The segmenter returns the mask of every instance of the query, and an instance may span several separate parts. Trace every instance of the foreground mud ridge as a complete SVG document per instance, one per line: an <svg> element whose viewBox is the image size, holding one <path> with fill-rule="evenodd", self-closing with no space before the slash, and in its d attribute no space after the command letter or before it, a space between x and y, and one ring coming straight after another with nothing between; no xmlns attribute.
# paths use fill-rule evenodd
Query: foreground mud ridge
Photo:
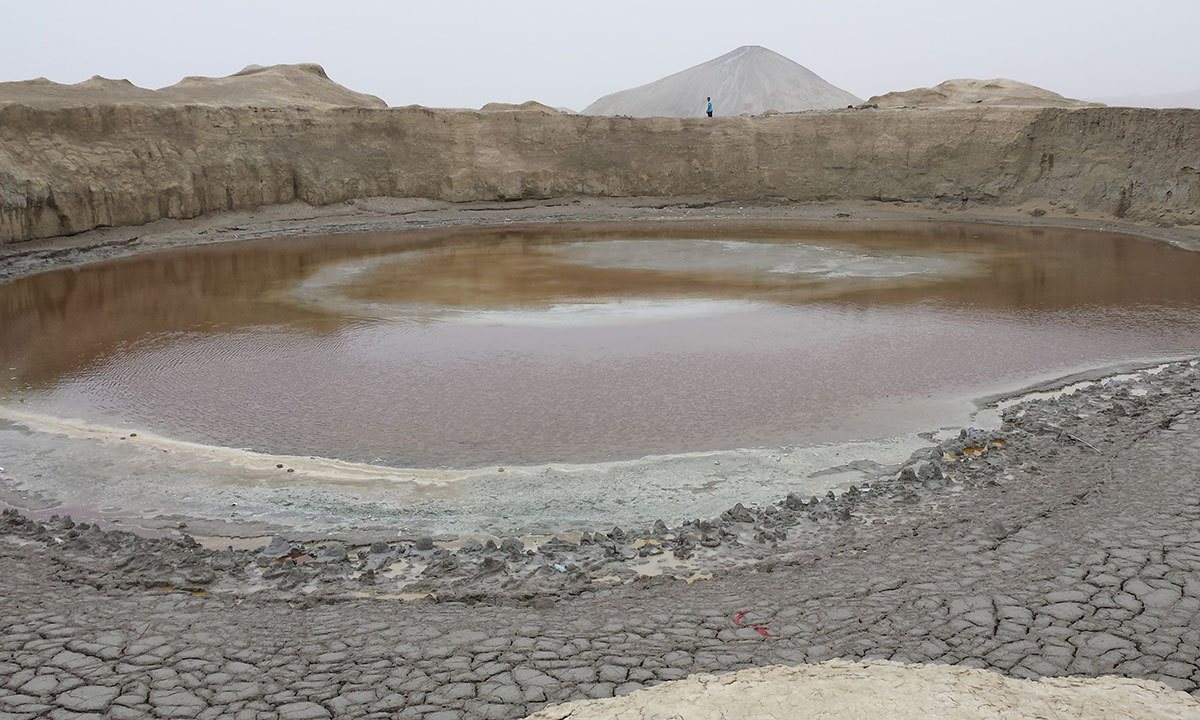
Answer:
<svg viewBox="0 0 1200 720"><path fill-rule="evenodd" d="M786 499L767 507L737 508L704 523L596 532L582 542L554 541L524 552L509 544L442 549L425 539L361 547L282 540L255 551L207 551L186 537L148 540L59 520L40 524L10 513L0 521L0 571L4 576L0 645L0 709L20 719L61 711L106 713L111 717L257 717L266 712L285 717L519 718L552 702L617 695L689 675L841 658L944 663L984 668L1020 678L1108 675L1155 680L1196 695L1200 686L1200 505L1195 468L1200 461L1200 362L1177 363L1060 397L1010 407L998 433L964 433L840 499ZM634 578L620 569L656 552L701 559L716 550L712 579ZM412 586L373 572L405 557L425 558L427 569ZM401 590L432 591L436 597L404 602L387 598Z"/></svg>
<svg viewBox="0 0 1200 720"><path fill-rule="evenodd" d="M124 104L45 107L0 101L0 243L73 234L99 227L122 226L295 201L323 205L370 197L417 197L458 202L584 196L694 196L738 200L885 200L939 203L956 208L1021 203L1042 198L1068 210L1144 222L1186 225L1200 223L1200 111L1114 108L976 108L937 110L869 110L698 120L589 117L531 111L478 112L416 108L299 108Z"/></svg>

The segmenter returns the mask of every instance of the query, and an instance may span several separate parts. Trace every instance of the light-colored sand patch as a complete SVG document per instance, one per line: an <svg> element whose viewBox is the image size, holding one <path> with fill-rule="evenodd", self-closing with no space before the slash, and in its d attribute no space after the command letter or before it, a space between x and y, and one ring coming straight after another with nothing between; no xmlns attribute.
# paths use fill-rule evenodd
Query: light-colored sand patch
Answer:
<svg viewBox="0 0 1200 720"><path fill-rule="evenodd" d="M478 535L484 525L493 536L512 534L528 537L531 544L580 528L649 523L659 518L671 523L718 514L737 502L771 502L792 492L807 496L840 491L866 476L822 476L822 470L867 458L884 465L899 462L928 442L915 436L794 448L759 448L653 456L617 461L455 469L398 468L306 456L265 454L243 449L183 441L144 431L96 425L7 406L0 408L0 464L7 469L0 481L0 497L23 509L108 508L104 517L151 527L171 527L185 520L189 533L204 536L264 535L285 529L306 534L334 534L368 529L393 536L399 527L411 532Z"/></svg>
<svg viewBox="0 0 1200 720"><path fill-rule="evenodd" d="M232 468L251 470L282 470L290 475L301 474L329 485L355 485L380 483L443 484L469 476L472 472L429 469L400 469L321 457L262 453L244 449L181 440L143 430L131 433L126 429L94 423L75 418L66 418L9 407L0 407L0 417L39 432L63 435L71 438L104 441L127 440L142 446L167 453L183 454L192 459L226 464Z"/></svg>
<svg viewBox="0 0 1200 720"><path fill-rule="evenodd" d="M618 697L549 706L526 720L793 720L797 718L819 718L823 720L857 720L865 718L963 720L1026 720L1030 718L1071 718L1079 720L1110 720L1142 718L1193 720L1200 717L1200 703L1186 694L1156 682L1118 678L1048 678L1037 681L1008 678L989 671L945 665L904 664L881 661L856 663L835 660L813 665L760 667L719 676L697 675Z"/></svg>

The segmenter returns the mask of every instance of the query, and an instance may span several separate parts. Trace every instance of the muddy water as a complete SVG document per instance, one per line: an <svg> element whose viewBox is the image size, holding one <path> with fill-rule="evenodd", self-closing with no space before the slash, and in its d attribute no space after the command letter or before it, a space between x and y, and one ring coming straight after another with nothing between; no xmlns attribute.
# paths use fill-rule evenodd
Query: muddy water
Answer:
<svg viewBox="0 0 1200 720"><path fill-rule="evenodd" d="M955 225L674 224L597 225L462 230L261 241L169 251L31 277L0 287L0 404L23 411L210 444L402 467L452 467L612 459L716 449L811 444L893 436L963 420L969 397L1090 366L1191 352L1200 347L1200 256L1142 239L1082 231Z"/></svg>

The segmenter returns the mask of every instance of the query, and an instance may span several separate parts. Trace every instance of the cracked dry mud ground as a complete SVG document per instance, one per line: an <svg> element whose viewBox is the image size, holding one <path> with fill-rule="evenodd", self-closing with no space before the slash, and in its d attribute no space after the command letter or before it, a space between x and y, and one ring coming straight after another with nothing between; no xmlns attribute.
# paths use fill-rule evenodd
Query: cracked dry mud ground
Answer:
<svg viewBox="0 0 1200 720"><path fill-rule="evenodd" d="M132 588L112 569L97 571L51 542L0 534L0 718L54 717L317 718L330 717L519 718L551 702L613 695L699 672L720 672L770 664L865 658L956 663L1022 677L1111 674L1155 680L1200 695L1200 369L1184 362L1148 380L1148 395L1101 386L1006 413L1005 448L959 462L954 487L869 498L803 548L693 584L662 578L534 600L503 597L475 603L359 599L289 602L287 596L261 592L243 598Z"/></svg>

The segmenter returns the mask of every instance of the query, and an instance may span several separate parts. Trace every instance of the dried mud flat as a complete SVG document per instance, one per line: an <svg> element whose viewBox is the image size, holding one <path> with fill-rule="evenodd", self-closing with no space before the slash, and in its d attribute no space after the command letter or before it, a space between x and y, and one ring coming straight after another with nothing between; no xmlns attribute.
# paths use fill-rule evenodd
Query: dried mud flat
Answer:
<svg viewBox="0 0 1200 720"><path fill-rule="evenodd" d="M149 539L56 519L38 523L9 512L0 519L0 717L327 717L520 718L551 703L618 695L691 675L842 658L942 663L984 668L1019 678L1111 675L1157 681L1197 696L1200 687L1200 368L1186 360L1007 409L998 432L966 432L895 467L876 467L870 485L836 498L789 498L674 527L621 528L550 540L533 549L521 543L437 543L421 537L367 546L281 537L262 550L210 550L185 537ZM746 208L675 200L664 204L593 201L451 207L407 201L315 209L306 219L293 207L150 227L103 230L69 240L28 243L0 258L0 277L200 240L525 220L769 217L949 219L941 212L873 204ZM1174 229L1171 240L1186 246L1196 238Z"/></svg>

